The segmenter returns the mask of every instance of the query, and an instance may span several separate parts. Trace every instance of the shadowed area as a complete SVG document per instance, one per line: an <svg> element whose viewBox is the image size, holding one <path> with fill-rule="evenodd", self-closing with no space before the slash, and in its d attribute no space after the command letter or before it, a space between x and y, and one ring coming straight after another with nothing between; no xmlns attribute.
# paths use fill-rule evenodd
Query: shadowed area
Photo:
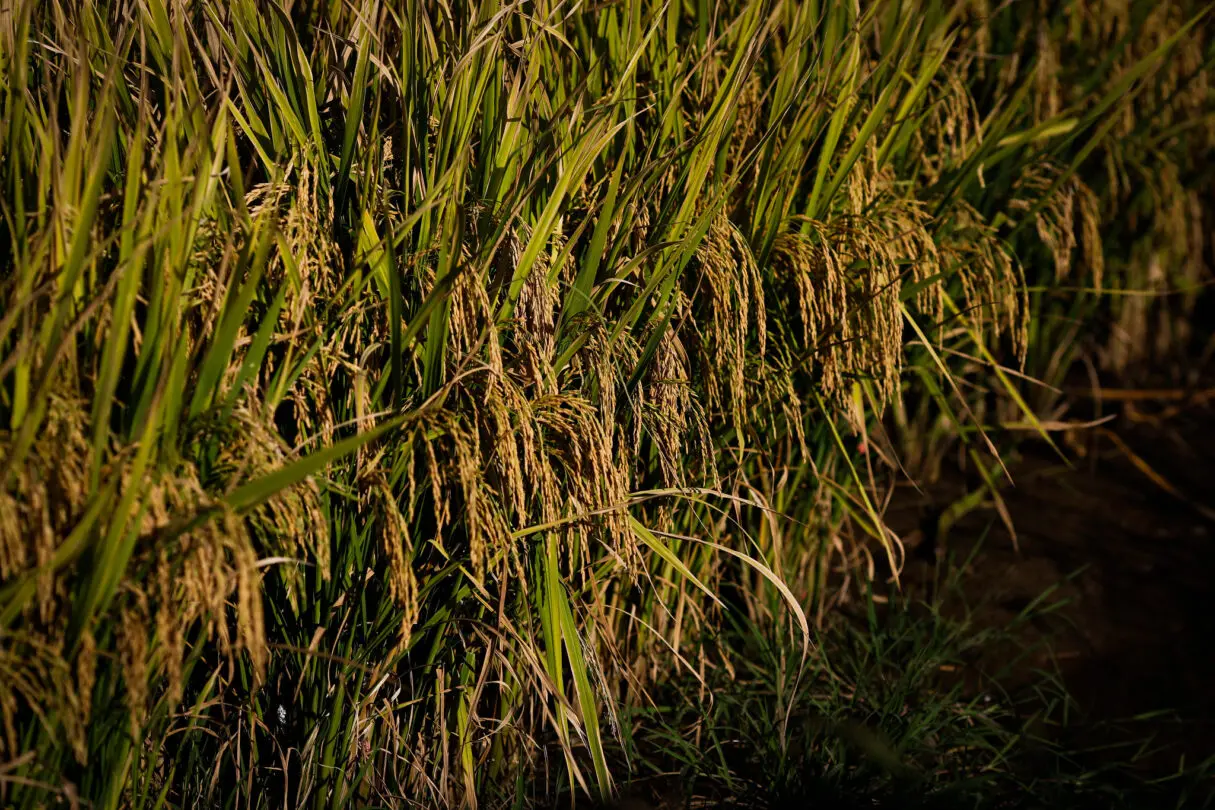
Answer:
<svg viewBox="0 0 1215 810"><path fill-rule="evenodd" d="M1209 388L1143 390L1125 402L1107 401L1104 409L1119 416L1099 429L1069 436L1070 468L1043 443L1028 444L1009 466L1014 483L1000 491L1016 529L1016 542L991 509L974 510L952 526L939 552L964 566L960 601L977 606L967 614L977 626L1005 627L1032 605L1052 605L1048 613L1023 626L1016 641L1033 649L1028 655L1007 647L985 651L975 669L995 672L1003 661L1021 659L1002 679L1002 687L1012 690L1035 683L1038 669L1058 669L1080 712L1078 725L1068 731L1082 744L1137 743L1154 734L1154 753L1142 765L1164 773L1176 768L1180 754L1193 763L1215 756L1215 650L1215 621L1209 572L1215 559L1215 415ZM927 490L927 495L903 491L889 511L892 525L909 525L966 490L966 482L954 472ZM908 569L906 583L913 592L931 590L932 568L920 547ZM926 532L919 528L909 532L912 544L922 543Z"/></svg>

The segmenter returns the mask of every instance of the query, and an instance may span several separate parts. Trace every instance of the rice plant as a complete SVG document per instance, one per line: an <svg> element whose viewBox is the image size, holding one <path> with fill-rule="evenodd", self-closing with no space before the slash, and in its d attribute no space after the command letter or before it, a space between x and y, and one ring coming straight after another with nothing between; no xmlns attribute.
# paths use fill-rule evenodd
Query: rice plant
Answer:
<svg viewBox="0 0 1215 810"><path fill-rule="evenodd" d="M1026 34L1020 5L891 0L860 4L758 0L612 3L233 0L10 0L0 4L2 226L0 236L0 795L6 807L84 801L95 807L466 806L526 803L528 774L549 772L571 796L610 797L617 777L605 753L623 707L636 706L675 669L695 673L710 665L698 631L732 610L784 624L791 657L815 655L817 622L883 561L897 572L902 545L882 521L883 487L910 446L940 425L999 478L998 432L972 386L991 383L1021 421L1048 434L1012 373L1049 350L1032 282L1072 264L1078 238L1087 286L1119 289L1141 270L1105 265L1100 216L1128 215L1118 144L1141 144L1140 166L1173 165L1211 126L1205 17L1179 0L1144 26L1137 5L1109 18L1102 2L1075 3ZM1199 239L1200 193L1176 170L1161 192L1182 200L1152 233ZM1086 181L1096 154L1111 154L1110 188ZM1152 98L1168 112L1141 121L1136 98ZM1061 68L1073 50L1094 55L1100 64Z"/></svg>

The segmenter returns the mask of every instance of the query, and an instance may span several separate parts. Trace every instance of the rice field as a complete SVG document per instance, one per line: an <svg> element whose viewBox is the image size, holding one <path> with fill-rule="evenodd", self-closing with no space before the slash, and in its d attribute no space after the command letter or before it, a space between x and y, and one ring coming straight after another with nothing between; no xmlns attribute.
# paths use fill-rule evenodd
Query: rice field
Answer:
<svg viewBox="0 0 1215 810"><path fill-rule="evenodd" d="M1060 446L1059 380L1079 364L1128 374L1190 349L1192 315L1209 276L1215 40L1204 2L878 0L874 2L374 0L0 0L0 803L7 807L524 807L538 772L577 803L611 798L628 772L614 756L640 710L678 679L719 685L739 654L715 630L742 617L778 640L776 658L796 677L815 678L832 615L902 568L906 548L884 518L892 481L931 480L945 457L964 459L1001 515L1002 448L1028 438Z"/></svg>

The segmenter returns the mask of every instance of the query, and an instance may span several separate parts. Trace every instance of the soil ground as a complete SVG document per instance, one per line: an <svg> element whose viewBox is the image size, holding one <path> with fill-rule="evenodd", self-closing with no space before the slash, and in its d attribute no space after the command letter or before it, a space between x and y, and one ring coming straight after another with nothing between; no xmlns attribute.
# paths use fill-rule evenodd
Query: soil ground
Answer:
<svg viewBox="0 0 1215 810"><path fill-rule="evenodd" d="M972 605L971 620L980 627L1005 627L1045 592L1053 610L1019 630L1019 642L1038 651L1023 657L1001 681L1006 690L1041 681L1041 670L1058 670L1080 713L1069 724L1072 743L1097 746L1155 737L1155 752L1137 758L1142 768L1163 774L1176 770L1180 754L1192 765L1215 756L1215 591L1211 584L1215 561L1215 389L1124 393L1116 420L1072 438L1071 468L1044 443L1027 446L1009 463L1013 484L1001 492L1016 531L1016 543L992 509L977 510L953 526L943 539L933 537L933 517L975 485L954 472L923 493L897 498L887 516L893 528L909 527L916 560L907 570L908 587L927 591L942 555L967 562L956 607ZM1015 650L988 649L971 674L995 671L1017 655ZM1125 762L1131 754L1124 750L1111 755Z"/></svg>

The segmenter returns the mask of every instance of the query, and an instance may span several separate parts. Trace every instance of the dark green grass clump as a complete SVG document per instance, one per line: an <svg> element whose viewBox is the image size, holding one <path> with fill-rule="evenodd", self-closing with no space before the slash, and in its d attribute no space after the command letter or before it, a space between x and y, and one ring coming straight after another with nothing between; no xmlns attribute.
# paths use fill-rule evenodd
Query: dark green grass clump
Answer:
<svg viewBox="0 0 1215 810"><path fill-rule="evenodd" d="M1049 808L1120 808L1207 807L1215 800L1210 789L1215 761L1184 763L1163 777L1142 772L1137 761L1154 745L1150 738L1123 740L1117 750L1078 748L1069 742L1075 709L1056 672L1044 671L1012 692L1005 689L1015 659L990 672L974 669L993 645L1017 647L1017 625L1034 621L1040 610L1030 608L1009 626L980 628L966 619L946 619L939 601L929 604L902 598L836 614L819 636L819 652L805 669L787 655L787 639L745 620L733 622L711 644L732 653L702 676L674 679L655 693L655 701L628 713L621 757L637 764L626 798L640 808L878 808L953 810L1045 810ZM945 589L953 600L960 588L956 569Z"/></svg>

